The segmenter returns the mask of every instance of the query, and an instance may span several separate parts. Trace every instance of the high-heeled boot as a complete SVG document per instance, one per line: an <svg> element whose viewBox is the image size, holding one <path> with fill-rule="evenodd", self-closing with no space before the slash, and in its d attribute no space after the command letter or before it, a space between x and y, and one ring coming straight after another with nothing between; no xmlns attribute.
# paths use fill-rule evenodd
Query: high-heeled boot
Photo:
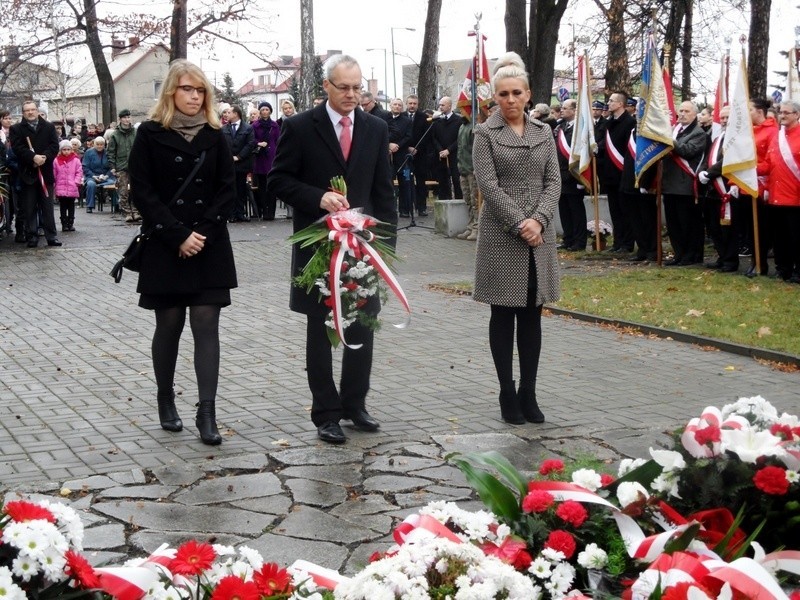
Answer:
<svg viewBox="0 0 800 600"><path fill-rule="evenodd" d="M157 398L158 404L158 410L160 422L162 429L169 431L176 432L182 431L183 427L182 421L179 417L175 403L175 395L173 391L167 394L158 394Z"/></svg>
<svg viewBox="0 0 800 600"><path fill-rule="evenodd" d="M520 409L520 404L516 389L515 382L511 380L510 384L502 385L499 397L502 418L505 422L513 424L524 424L526 421Z"/></svg>
<svg viewBox="0 0 800 600"><path fill-rule="evenodd" d="M543 423L546 418L538 406L536 396L535 387L521 384L518 394L522 413L527 421L533 423Z"/></svg>
<svg viewBox="0 0 800 600"><path fill-rule="evenodd" d="M215 417L215 400L208 401L199 401L196 419L196 426L200 434L201 439L204 444L211 445L217 445L221 444L222 439L217 428Z"/></svg>

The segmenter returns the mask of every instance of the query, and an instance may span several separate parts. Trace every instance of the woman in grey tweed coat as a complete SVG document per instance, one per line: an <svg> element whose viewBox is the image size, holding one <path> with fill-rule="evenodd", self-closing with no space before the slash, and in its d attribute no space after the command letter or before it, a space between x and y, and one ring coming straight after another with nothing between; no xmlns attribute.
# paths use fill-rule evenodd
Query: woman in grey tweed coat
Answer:
<svg viewBox="0 0 800 600"><path fill-rule="evenodd" d="M518 55L510 53L498 60L493 78L494 98L500 108L484 124L476 128L473 155L475 174L483 199L477 248L474 300L491 305L489 341L501 389L499 399L502 418L509 423L544 422L544 417L537 404L535 388L541 345L541 313L543 304L559 299L559 278L556 248L556 235L553 220L560 193L560 174L551 127L536 120L529 120L523 108L531 98L527 74ZM515 324L520 367L520 387L518 392L513 377L513 351Z"/></svg>

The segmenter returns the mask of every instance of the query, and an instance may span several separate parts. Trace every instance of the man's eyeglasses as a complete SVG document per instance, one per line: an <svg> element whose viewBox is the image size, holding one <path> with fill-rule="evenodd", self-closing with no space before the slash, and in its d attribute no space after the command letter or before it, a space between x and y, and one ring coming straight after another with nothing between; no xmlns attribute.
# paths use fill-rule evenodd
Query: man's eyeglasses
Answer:
<svg viewBox="0 0 800 600"><path fill-rule="evenodd" d="M796 111L779 111L780 116L781 115L786 115L795 114L798 112Z"/></svg>
<svg viewBox="0 0 800 600"><path fill-rule="evenodd" d="M363 85L355 85L351 86L342 84L336 84L329 80L329 83L338 90L343 93L346 93L352 91L354 94L359 95L363 92Z"/></svg>
<svg viewBox="0 0 800 600"><path fill-rule="evenodd" d="M180 85L182 86L177 86L177 90L178 89L188 94L195 92L199 95L205 95L206 91L205 87L196 87L189 85Z"/></svg>

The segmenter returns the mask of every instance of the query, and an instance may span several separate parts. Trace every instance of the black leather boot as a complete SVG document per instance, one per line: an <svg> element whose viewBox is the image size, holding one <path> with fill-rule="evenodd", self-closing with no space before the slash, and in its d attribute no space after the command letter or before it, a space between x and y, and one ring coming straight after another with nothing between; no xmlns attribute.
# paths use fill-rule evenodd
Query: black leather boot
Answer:
<svg viewBox="0 0 800 600"><path fill-rule="evenodd" d="M522 414L527 421L533 423L542 423L545 421L545 417L539 408L536 397L535 387L521 386L518 393Z"/></svg>
<svg viewBox="0 0 800 600"><path fill-rule="evenodd" d="M222 439L217 428L215 417L215 401L199 401L196 419L196 426L200 434L201 439L204 444L211 445L217 445L221 444Z"/></svg>
<svg viewBox="0 0 800 600"><path fill-rule="evenodd" d="M183 429L183 425L176 408L175 401L175 396L174 391L164 395L160 394L157 397L159 418L162 429L174 432L178 432Z"/></svg>
<svg viewBox="0 0 800 600"><path fill-rule="evenodd" d="M516 424L524 424L526 420L520 409L520 404L516 389L515 383L513 380L510 384L501 386L499 398L502 419L507 423Z"/></svg>

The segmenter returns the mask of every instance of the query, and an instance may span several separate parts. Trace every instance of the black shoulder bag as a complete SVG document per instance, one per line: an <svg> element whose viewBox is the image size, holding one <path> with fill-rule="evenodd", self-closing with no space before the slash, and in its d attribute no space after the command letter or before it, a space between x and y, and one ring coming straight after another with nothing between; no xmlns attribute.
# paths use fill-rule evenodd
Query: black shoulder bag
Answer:
<svg viewBox="0 0 800 600"><path fill-rule="evenodd" d="M135 235L124 252L121 259L117 261L109 274L114 278L115 283L120 283L124 268L134 272L139 272L142 263L145 244L149 239L155 228L151 228L146 232L140 232ZM167 206L169 209L185 190L189 183L196 175L205 159L206 153L204 149L200 156L192 171L175 194Z"/></svg>

